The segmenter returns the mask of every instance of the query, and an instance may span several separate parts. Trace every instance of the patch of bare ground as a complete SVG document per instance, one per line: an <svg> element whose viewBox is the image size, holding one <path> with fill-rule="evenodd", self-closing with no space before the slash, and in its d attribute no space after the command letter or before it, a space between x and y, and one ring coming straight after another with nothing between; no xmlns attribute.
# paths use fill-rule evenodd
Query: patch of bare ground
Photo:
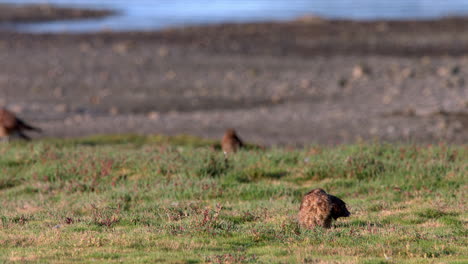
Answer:
<svg viewBox="0 0 468 264"><path fill-rule="evenodd" d="M435 21L383 21L369 22L314 20L304 20L281 23L231 24L165 30L160 32L97 33L89 34L34 34L0 33L0 63L4 66L0 78L0 103L9 107L27 120L44 128L48 137L70 137L104 133L138 133L191 134L218 139L227 127L235 127L246 140L271 145L278 144L283 145L334 144L376 140L395 142L435 143L440 141L457 144L467 142L468 91L465 80L468 76L468 46L468 20L463 18L448 18Z"/></svg>

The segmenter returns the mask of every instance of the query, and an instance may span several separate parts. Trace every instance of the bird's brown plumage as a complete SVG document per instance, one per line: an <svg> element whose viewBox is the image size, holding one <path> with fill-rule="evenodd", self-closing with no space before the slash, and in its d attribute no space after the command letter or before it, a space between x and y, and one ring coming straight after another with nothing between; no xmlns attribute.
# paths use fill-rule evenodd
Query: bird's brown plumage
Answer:
<svg viewBox="0 0 468 264"><path fill-rule="evenodd" d="M345 202L338 198L332 195L327 194L324 190L319 188L320 189L314 189L307 193L303 198L300 207L298 219L301 226L310 229L319 226L326 228L330 228L331 226L332 220L341 217L348 217L350 214L346 207Z"/></svg>
<svg viewBox="0 0 468 264"><path fill-rule="evenodd" d="M243 143L241 139L238 136L235 130L231 128L227 129L222 139L221 143L222 149L225 154L233 153L237 152L237 150L243 147Z"/></svg>
<svg viewBox="0 0 468 264"><path fill-rule="evenodd" d="M29 125L22 120L17 117L10 111L4 108L0 108L0 138L9 138L12 134L16 134L20 137L24 139L28 140L30 139L25 133L24 135L24 130L30 130L38 132L41 132L41 129Z"/></svg>

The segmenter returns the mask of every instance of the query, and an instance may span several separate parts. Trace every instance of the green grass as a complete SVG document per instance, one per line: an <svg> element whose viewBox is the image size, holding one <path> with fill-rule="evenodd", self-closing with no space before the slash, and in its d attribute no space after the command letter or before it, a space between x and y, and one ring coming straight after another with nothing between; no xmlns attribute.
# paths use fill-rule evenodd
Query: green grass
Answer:
<svg viewBox="0 0 468 264"><path fill-rule="evenodd" d="M227 162L214 142L187 136L172 137L127 135L123 136L98 136L90 138L67 140L47 140L31 143L14 142L0 145L0 262L81 263L93 262L166 263L464 263L468 260L467 203L468 148L464 146L433 146L361 144L330 148L312 147L301 150L280 149L260 150L253 147L233 155ZM297 225L296 218L301 196L309 190L320 187L346 201L353 216L338 221L332 229L303 230Z"/></svg>

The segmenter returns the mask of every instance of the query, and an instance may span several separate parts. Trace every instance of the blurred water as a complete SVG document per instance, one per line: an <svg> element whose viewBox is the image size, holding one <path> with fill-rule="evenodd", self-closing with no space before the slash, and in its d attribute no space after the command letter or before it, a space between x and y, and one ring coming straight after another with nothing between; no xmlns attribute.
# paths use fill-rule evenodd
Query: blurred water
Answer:
<svg viewBox="0 0 468 264"><path fill-rule="evenodd" d="M286 20L309 14L313 14L329 18L343 18L363 20L384 19L422 19L456 15L468 15L468 0L50 0L46 1L24 0L0 0L0 3L48 3L66 6L72 6L111 9L119 11L119 15L101 19L97 19L77 21L63 21L15 25L16 29L21 31L40 32L79 31L96 31L107 29L119 31L132 30L150 30L178 26L225 22L242 22Z"/></svg>

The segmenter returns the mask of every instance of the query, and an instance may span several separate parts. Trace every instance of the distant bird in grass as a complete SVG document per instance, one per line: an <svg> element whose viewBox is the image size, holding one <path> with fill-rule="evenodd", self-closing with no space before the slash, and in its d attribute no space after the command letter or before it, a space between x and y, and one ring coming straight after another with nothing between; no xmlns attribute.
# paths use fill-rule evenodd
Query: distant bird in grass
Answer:
<svg viewBox="0 0 468 264"><path fill-rule="evenodd" d="M38 132L42 132L41 128L32 127L34 126L29 125L22 120L16 117L13 113L8 110L4 108L0 108L0 139L8 141L11 136L17 136L25 140L30 140L30 137L23 133L28 130Z"/></svg>
<svg viewBox="0 0 468 264"><path fill-rule="evenodd" d="M350 213L346 207L346 203L337 197L326 193L324 190L319 188L320 189L314 189L307 193L303 198L300 206L299 215L299 221L300 225L308 229L311 229L315 227L320 226L326 228L330 228L331 226L332 220L335 220L340 217L349 217Z"/></svg>
<svg viewBox="0 0 468 264"><path fill-rule="evenodd" d="M243 142L242 141L238 136L235 130L231 128L230 128L226 130L221 142L221 146L224 153L226 155L237 152L238 150L244 146Z"/></svg>

